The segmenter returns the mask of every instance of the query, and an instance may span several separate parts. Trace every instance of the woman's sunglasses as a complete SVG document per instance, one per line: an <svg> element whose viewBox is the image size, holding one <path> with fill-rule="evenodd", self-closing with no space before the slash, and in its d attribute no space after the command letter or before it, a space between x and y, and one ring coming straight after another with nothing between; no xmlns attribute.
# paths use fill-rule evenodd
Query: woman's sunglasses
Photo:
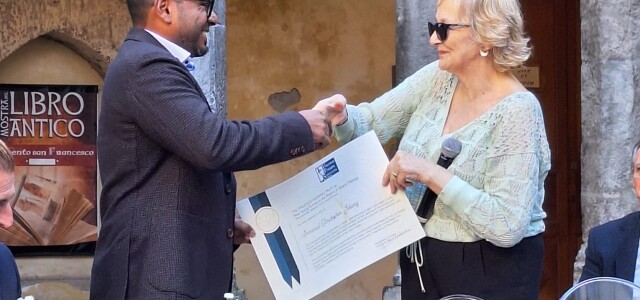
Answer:
<svg viewBox="0 0 640 300"><path fill-rule="evenodd" d="M437 35L437 36L440 41L444 41L447 39L448 35L448 30L452 28L455 29L455 28L466 27L470 27L469 25L463 24L457 24L437 23L433 24L435 23L428 22L429 37L430 35L431 37L435 31Z"/></svg>

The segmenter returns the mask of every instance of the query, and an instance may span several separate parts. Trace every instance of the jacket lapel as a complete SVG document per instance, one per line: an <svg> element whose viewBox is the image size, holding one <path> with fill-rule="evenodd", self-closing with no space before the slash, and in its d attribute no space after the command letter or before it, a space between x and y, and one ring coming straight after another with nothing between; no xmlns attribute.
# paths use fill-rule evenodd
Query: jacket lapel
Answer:
<svg viewBox="0 0 640 300"><path fill-rule="evenodd" d="M134 40L143 42L151 44L165 50L171 57L171 53L159 42L153 36L143 29L139 28L132 28L129 32L125 40ZM201 98L205 103L211 112L215 112L209 104L206 97L199 84L193 75L194 74L189 73L192 82ZM181 61L180 63L176 58L176 63L183 65ZM187 72L186 67L182 66Z"/></svg>

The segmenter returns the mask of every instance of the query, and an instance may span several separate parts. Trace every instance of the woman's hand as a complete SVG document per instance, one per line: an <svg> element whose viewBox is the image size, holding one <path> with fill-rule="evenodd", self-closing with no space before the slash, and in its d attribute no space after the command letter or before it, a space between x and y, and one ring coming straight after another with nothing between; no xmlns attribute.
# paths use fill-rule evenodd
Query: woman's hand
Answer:
<svg viewBox="0 0 640 300"><path fill-rule="evenodd" d="M419 182L427 186L438 195L453 176L453 174L442 167L429 162L424 159L400 150L398 150L387 166L387 170L383 176L383 186L390 185L391 192L395 194L399 190L403 190L408 187L412 186L414 182Z"/></svg>
<svg viewBox="0 0 640 300"><path fill-rule="evenodd" d="M425 176L422 174L429 166L427 161L423 159L407 153L401 150L398 150L387 166L387 170L383 176L383 186L389 185L393 194L395 194L399 189L402 190L413 185L414 182L422 182L421 179Z"/></svg>
<svg viewBox="0 0 640 300"><path fill-rule="evenodd" d="M342 94L336 94L332 96L321 100L317 102L317 103L312 109L322 111L329 122L330 122L333 127L340 125L346 122L348 117L346 109L347 100Z"/></svg>

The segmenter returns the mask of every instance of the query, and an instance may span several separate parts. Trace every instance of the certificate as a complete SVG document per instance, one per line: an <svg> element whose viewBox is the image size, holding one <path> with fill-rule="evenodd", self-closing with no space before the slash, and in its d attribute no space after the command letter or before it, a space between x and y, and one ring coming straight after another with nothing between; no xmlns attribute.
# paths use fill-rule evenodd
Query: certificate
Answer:
<svg viewBox="0 0 640 300"><path fill-rule="evenodd" d="M381 182L388 160L375 134L371 131L343 146L293 177L282 183L261 193L238 202L237 208L241 218L255 229L256 235L252 240L252 244L276 299L310 299L349 276L425 236L424 232L406 196L402 191L392 195L389 187L383 187Z"/></svg>

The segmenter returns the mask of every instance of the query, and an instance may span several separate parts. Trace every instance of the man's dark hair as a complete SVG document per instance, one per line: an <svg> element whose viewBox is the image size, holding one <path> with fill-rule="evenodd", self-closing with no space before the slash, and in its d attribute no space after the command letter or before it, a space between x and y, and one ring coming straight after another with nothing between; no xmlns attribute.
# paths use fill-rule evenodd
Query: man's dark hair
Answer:
<svg viewBox="0 0 640 300"><path fill-rule="evenodd" d="M127 5L133 25L137 25L145 20L147 11L149 7L153 5L154 0L127 0Z"/></svg>
<svg viewBox="0 0 640 300"><path fill-rule="evenodd" d="M2 171L12 173L14 172L14 160L10 150L6 144L1 140L0 141L0 171Z"/></svg>

